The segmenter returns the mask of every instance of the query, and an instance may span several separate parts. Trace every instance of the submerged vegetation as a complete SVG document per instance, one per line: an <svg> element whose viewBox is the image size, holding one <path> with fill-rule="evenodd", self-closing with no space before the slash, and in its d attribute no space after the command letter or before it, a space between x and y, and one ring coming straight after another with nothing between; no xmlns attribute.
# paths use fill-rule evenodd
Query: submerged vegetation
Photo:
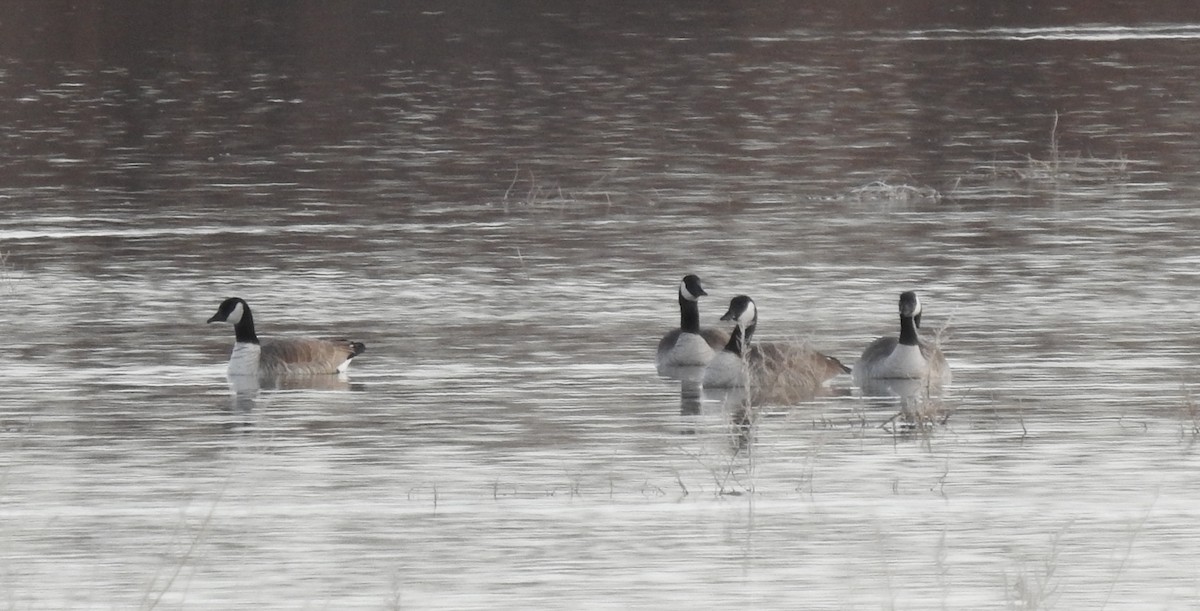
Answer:
<svg viewBox="0 0 1200 611"><path fill-rule="evenodd" d="M1015 155L1008 159L996 159L976 165L954 180L952 185L945 193L933 187L888 179L877 180L849 190L836 196L837 200L880 202L938 201L942 199L974 195L994 196L999 191L1011 190L1056 192L1060 190L1093 187L1112 188L1132 179L1139 164L1122 154L1111 157L1099 157L1078 152L1067 153L1060 145L1059 114L1055 112L1050 126L1046 156L1040 159L1031 154Z"/></svg>
<svg viewBox="0 0 1200 611"><path fill-rule="evenodd" d="M1049 131L1047 154L1045 158L1037 158L1030 154L1020 155L1008 160L994 159L988 163L978 165L956 182L956 190L964 185L981 185L985 188L1012 188L1055 191L1065 188L1075 188L1091 185L1111 186L1130 180L1136 163L1122 154L1109 158L1086 155L1081 152L1066 153L1061 149L1059 128L1060 114L1055 111Z"/></svg>
<svg viewBox="0 0 1200 611"><path fill-rule="evenodd" d="M832 193L815 193L801 198L823 201L881 203L939 202L944 199L999 196L1035 192L1057 193L1070 190L1119 188L1147 173L1146 163L1132 160L1122 153L1105 157L1082 152L1064 150L1061 143L1060 114L1054 111L1051 119L1044 157L1028 153L1014 153L975 163L956 175L950 169L943 186L932 186L902 172L884 172L877 179ZM507 186L496 204L506 212L519 210L596 211L611 212L613 208L624 209L659 205L658 193L630 193L611 189L608 182L618 170L614 169L580 186L565 187L560 181L539 177L531 167L517 165ZM711 185L719 191L722 185Z"/></svg>
<svg viewBox="0 0 1200 611"><path fill-rule="evenodd" d="M920 200L936 201L942 199L942 195L936 188L925 186L917 186L906 184L892 184L884 180L879 180L851 189L841 198L857 201L898 201L902 202Z"/></svg>
<svg viewBox="0 0 1200 611"><path fill-rule="evenodd" d="M8 252L0 251L0 285L5 287L10 291L15 290L15 280L13 268L10 262L10 256Z"/></svg>
<svg viewBox="0 0 1200 611"><path fill-rule="evenodd" d="M1048 551L1034 562L1020 562L1012 575L1005 571L1003 577L1008 609L1034 610L1053 608L1058 598L1060 580L1056 573L1058 569L1061 540L1070 528L1069 524L1050 536Z"/></svg>
<svg viewBox="0 0 1200 611"><path fill-rule="evenodd" d="M1181 434L1185 436L1189 436L1194 440L1200 436L1200 405L1187 387L1184 387L1183 392L1184 394L1182 402L1178 410L1181 430Z"/></svg>
<svg viewBox="0 0 1200 611"><path fill-rule="evenodd" d="M540 181L532 169L522 168L519 164L514 170L513 176L499 203L500 207L507 213L519 209L552 209L560 212L581 207L602 206L606 212L611 211L614 203L610 190L600 188L614 172L608 172L582 187L565 188L558 182L544 183Z"/></svg>

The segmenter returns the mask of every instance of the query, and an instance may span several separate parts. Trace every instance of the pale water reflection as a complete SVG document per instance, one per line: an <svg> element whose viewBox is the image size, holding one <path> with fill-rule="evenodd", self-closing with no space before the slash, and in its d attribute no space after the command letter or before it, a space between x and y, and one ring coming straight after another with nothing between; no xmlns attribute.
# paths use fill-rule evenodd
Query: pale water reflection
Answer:
<svg viewBox="0 0 1200 611"><path fill-rule="evenodd" d="M0 189L0 299L4 305L6 382L0 405L0 601L11 608L763 608L1195 608L1200 602L1200 486L1196 253L1200 43L1190 19L1121 1L1094 8L947 5L916 13L900 5L860 16L832 8L625 6L623 11L526 3L415 10L379 3L341 13L307 3L218 14L163 8L123 17L87 2L15 7L0 24L0 117L8 128ZM654 344L680 318L673 287L694 271L716 302L751 293L763 311L758 339L806 341L849 364L874 337L895 332L895 295L918 289L955 375L937 399L832 380L828 394L785 404L715 396L691 375L659 376ZM228 386L229 338L203 322L230 293L261 303L273 334L353 336L369 346L346 377ZM716 325L720 307L703 303L703 322Z"/></svg>

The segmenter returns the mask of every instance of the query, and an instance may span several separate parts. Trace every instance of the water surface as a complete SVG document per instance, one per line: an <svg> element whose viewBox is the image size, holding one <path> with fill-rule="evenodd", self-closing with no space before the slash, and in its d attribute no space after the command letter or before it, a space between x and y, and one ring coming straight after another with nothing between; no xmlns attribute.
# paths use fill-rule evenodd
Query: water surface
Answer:
<svg viewBox="0 0 1200 611"><path fill-rule="evenodd" d="M103 3L13 9L0 38L1 206L7 390L1 399L0 592L10 608L729 608L1195 608L1200 597L1198 510L1194 244L1200 32L1192 22L1125 2L1092 7L853 11L779 7L568 9L538 3L411 10L367 3L338 13L310 3L124 13ZM926 334L938 333L955 373L931 427L902 427L899 399L865 398L843 378L823 398L738 411L654 371L654 344L679 319L673 291L685 272L705 278L704 321L714 326L732 295L751 294L760 308L759 338L803 340L850 363L872 338L895 331L898 292L921 291ZM233 395L224 376L230 329L203 323L228 295L249 299L262 334L345 334L369 345L346 379Z"/></svg>

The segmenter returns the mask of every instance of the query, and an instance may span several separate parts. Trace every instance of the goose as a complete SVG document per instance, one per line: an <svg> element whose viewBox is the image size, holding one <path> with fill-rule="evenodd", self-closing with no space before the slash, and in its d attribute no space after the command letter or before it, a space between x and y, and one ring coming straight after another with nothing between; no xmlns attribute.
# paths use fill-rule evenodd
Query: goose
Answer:
<svg viewBox="0 0 1200 611"><path fill-rule="evenodd" d="M921 322L922 306L917 294L911 290L900 294L899 302L900 328L900 337L880 337L869 344L853 367L853 380L857 385L862 386L874 380L925 380L933 382L948 383L950 379L950 369L939 347L921 342L918 331Z"/></svg>
<svg viewBox="0 0 1200 611"><path fill-rule="evenodd" d="M851 372L838 359L819 353L804 345L791 343L750 343L757 326L757 308L753 300L744 294L731 299L728 311L722 316L721 321L735 321L736 325L727 344L710 362L703 373L703 386L707 388L749 388L761 397L788 398L812 398L824 382L840 374Z"/></svg>
<svg viewBox="0 0 1200 611"><path fill-rule="evenodd" d="M225 322L234 325L235 341L229 362L228 373L232 376L253 376L310 375L344 373L347 369L351 359L365 351L365 344L344 339L282 338L260 340L256 335L251 309L244 299L232 297L223 301L214 315L206 323Z"/></svg>
<svg viewBox="0 0 1200 611"><path fill-rule="evenodd" d="M729 334L722 329L701 328L698 304L699 298L707 295L698 276L689 274L683 278L678 289L678 298L681 315L680 327L665 334L661 339L657 347L656 363L660 369L666 367L697 367L706 365L721 348L728 342Z"/></svg>

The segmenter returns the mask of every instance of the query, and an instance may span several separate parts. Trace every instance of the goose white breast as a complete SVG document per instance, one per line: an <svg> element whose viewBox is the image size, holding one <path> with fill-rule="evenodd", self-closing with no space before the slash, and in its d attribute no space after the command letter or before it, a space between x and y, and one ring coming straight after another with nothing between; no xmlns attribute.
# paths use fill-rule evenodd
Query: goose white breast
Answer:
<svg viewBox="0 0 1200 611"><path fill-rule="evenodd" d="M906 291L900 295L899 305L900 323L900 337L881 337L869 344L853 367L853 379L860 387L871 380L902 379L928 379L935 382L948 383L950 379L950 369L940 349L921 340L918 333L922 311L922 304L914 291Z"/></svg>

